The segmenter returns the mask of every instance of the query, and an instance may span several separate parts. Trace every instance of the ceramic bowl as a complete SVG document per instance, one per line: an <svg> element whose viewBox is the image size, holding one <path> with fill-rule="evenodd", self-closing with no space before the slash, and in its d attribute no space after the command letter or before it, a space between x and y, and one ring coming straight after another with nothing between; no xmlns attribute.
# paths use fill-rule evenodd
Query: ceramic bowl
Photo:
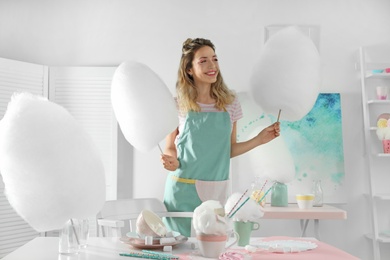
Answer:
<svg viewBox="0 0 390 260"><path fill-rule="evenodd" d="M299 208L302 209L307 209L312 207L313 205L314 198L314 194L297 194L296 196L296 200Z"/></svg>
<svg viewBox="0 0 390 260"><path fill-rule="evenodd" d="M149 236L156 237L165 237L167 231L166 227L162 221L160 217L153 212L149 210L143 210L139 215L136 222L136 230L137 234L141 237Z"/></svg>

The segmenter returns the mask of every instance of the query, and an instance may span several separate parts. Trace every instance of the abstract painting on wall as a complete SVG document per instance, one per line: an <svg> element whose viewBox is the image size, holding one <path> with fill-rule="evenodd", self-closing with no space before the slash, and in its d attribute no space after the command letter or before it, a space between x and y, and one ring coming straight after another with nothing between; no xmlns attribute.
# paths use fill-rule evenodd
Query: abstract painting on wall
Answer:
<svg viewBox="0 0 390 260"><path fill-rule="evenodd" d="M311 192L312 185L314 180L321 180L322 187L324 192L324 203L341 203L346 202L346 193L343 184L345 178L342 127L341 101L339 93L320 93L315 104L310 112L300 120L292 122L284 121L282 111L280 120L281 130L281 139L291 156L294 164L295 172L292 180L287 183L290 202L295 202L295 194L306 192ZM237 128L238 140L243 141L251 137L253 132L257 133L266 126L276 121L275 116L267 115L263 113L259 113L258 107L250 103L249 99L244 96L239 96L243 106L244 118L238 121ZM260 175L267 169L263 169L261 165L278 158L281 153L277 151L278 148L264 152L261 147L252 150L250 155L237 160L233 165L233 170L243 171L244 165L248 165L255 176ZM237 184L242 186L249 185L241 180ZM273 145L270 141L269 146Z"/></svg>

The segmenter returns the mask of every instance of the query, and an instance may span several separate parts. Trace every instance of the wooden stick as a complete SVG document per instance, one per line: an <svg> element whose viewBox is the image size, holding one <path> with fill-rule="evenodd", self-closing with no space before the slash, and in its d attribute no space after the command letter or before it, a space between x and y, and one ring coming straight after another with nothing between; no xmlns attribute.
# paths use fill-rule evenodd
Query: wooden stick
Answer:
<svg viewBox="0 0 390 260"><path fill-rule="evenodd" d="M161 153L162 155L163 153L163 152L159 144L158 143L158 147Z"/></svg>
<svg viewBox="0 0 390 260"><path fill-rule="evenodd" d="M279 122L281 111L281 109L279 109L278 117L277 118L277 122Z"/></svg>

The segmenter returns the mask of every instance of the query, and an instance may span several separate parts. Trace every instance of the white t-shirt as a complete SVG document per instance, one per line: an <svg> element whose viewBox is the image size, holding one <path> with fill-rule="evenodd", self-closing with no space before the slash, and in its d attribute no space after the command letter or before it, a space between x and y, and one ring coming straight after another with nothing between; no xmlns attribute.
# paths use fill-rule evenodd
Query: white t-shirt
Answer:
<svg viewBox="0 0 390 260"><path fill-rule="evenodd" d="M243 117L243 115L241 105L238 99L236 97L233 102L225 107L230 116L231 124L231 128L233 127L233 123L237 121ZM222 109L222 111L215 108L215 104L203 104L198 102L197 104L201 107L201 112L224 112ZM177 143L178 139L184 128L185 120L186 120L186 116L181 113L179 113L179 133L176 138L175 142Z"/></svg>

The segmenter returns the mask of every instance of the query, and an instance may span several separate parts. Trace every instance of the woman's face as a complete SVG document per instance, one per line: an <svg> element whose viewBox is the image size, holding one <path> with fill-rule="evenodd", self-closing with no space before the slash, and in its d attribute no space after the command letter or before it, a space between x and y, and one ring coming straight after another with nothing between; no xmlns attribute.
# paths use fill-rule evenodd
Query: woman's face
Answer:
<svg viewBox="0 0 390 260"><path fill-rule="evenodd" d="M194 58L192 62L192 68L187 71L193 78L194 82L196 86L207 84L211 85L212 83L216 82L219 69L218 60L216 55L213 49L209 46L205 46L198 49L195 53Z"/></svg>

